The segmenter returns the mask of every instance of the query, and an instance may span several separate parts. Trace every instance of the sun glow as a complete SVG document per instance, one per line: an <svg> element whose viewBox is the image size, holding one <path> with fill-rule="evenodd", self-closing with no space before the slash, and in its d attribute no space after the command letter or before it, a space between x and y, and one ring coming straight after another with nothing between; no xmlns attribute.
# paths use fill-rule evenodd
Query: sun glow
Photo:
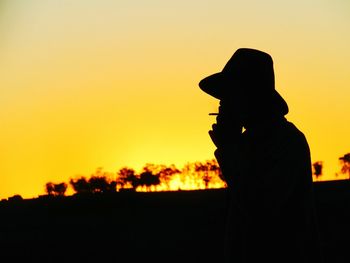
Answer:
<svg viewBox="0 0 350 263"><path fill-rule="evenodd" d="M187 174L182 173L173 175L169 182L162 182L158 185L150 186L152 187L141 186L137 187L135 191L142 192L168 191L194 190L217 189L226 187L226 183L222 180L221 180L217 174L213 174L208 176L209 177L204 176L204 179L201 175L193 174ZM209 179L207 182L205 178Z"/></svg>
<svg viewBox="0 0 350 263"><path fill-rule="evenodd" d="M147 164L143 167L141 172L137 174L133 169L125 167L118 171L116 181L117 191L122 191L126 189L131 189L140 192L172 191L191 190L217 189L226 187L226 184L222 177L220 168L216 160L212 159L204 162L200 162L188 163L180 170L173 165L168 166L164 165Z"/></svg>

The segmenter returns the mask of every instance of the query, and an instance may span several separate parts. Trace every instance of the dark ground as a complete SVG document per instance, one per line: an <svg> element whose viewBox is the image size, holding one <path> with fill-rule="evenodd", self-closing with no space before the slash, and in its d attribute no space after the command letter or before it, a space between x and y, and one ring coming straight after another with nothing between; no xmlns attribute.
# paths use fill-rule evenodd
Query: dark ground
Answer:
<svg viewBox="0 0 350 263"><path fill-rule="evenodd" d="M224 222L226 199L226 190L219 190L152 193L138 193L126 192L107 195L99 195L79 197L75 196L63 198L42 198L14 202L1 202L0 207L0 262L7 262L194 262L222 262ZM350 262L348 250L350 243L350 181L315 182L315 191L324 253L326 258L326 263Z"/></svg>

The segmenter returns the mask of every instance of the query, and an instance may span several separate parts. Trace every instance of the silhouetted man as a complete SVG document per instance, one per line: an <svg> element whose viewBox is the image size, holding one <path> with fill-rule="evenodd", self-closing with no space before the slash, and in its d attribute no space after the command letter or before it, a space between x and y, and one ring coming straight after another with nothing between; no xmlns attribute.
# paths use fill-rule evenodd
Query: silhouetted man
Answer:
<svg viewBox="0 0 350 263"><path fill-rule="evenodd" d="M237 50L221 72L212 75L202 80L199 85L202 90L220 100L219 112L217 120L209 134L216 147L215 155L228 186L230 200L227 225L226 258L227 262L239 263L262 262L293 262L298 263L321 262L318 233L314 209L310 153L307 141L302 132L284 117L289 111L286 102L275 89L273 61L269 54L255 49L242 48Z"/></svg>

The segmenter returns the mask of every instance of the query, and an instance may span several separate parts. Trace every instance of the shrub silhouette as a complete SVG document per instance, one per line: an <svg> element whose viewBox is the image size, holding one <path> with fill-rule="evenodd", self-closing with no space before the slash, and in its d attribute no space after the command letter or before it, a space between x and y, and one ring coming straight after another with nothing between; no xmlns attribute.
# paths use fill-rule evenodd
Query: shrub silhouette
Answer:
<svg viewBox="0 0 350 263"><path fill-rule="evenodd" d="M23 199L21 195L17 194L16 195L12 195L14 196L8 198L8 201L15 202L19 202L23 201Z"/></svg>
<svg viewBox="0 0 350 263"><path fill-rule="evenodd" d="M319 161L315 162L314 161L313 166L314 172L313 173L315 176L317 180L321 175L322 177L323 162Z"/></svg>

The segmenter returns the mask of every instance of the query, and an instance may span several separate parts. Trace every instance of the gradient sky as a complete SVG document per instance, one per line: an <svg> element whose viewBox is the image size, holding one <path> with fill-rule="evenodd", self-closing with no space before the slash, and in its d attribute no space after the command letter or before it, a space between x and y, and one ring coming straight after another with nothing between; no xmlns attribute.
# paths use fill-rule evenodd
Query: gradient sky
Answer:
<svg viewBox="0 0 350 263"><path fill-rule="evenodd" d="M221 70L236 49L242 47L256 48L270 53L274 60L277 89L290 105L290 113L286 116L303 131L309 141L313 161L324 161L324 179L333 179L340 168L338 158L350 151L350 33L350 2L346 0L246 1L202 0L198 1L180 0L174 1L154 0L140 1L120 0L116 1L68 0L0 0L0 11L0 198L20 194L24 197L33 197L44 193L44 184L49 181L60 182L80 174L89 176L98 166L115 173L122 165L140 169L146 162L182 165L189 161L212 159L214 148L207 133L215 119L207 114L217 109L218 101L199 91L198 83L203 77Z"/></svg>

